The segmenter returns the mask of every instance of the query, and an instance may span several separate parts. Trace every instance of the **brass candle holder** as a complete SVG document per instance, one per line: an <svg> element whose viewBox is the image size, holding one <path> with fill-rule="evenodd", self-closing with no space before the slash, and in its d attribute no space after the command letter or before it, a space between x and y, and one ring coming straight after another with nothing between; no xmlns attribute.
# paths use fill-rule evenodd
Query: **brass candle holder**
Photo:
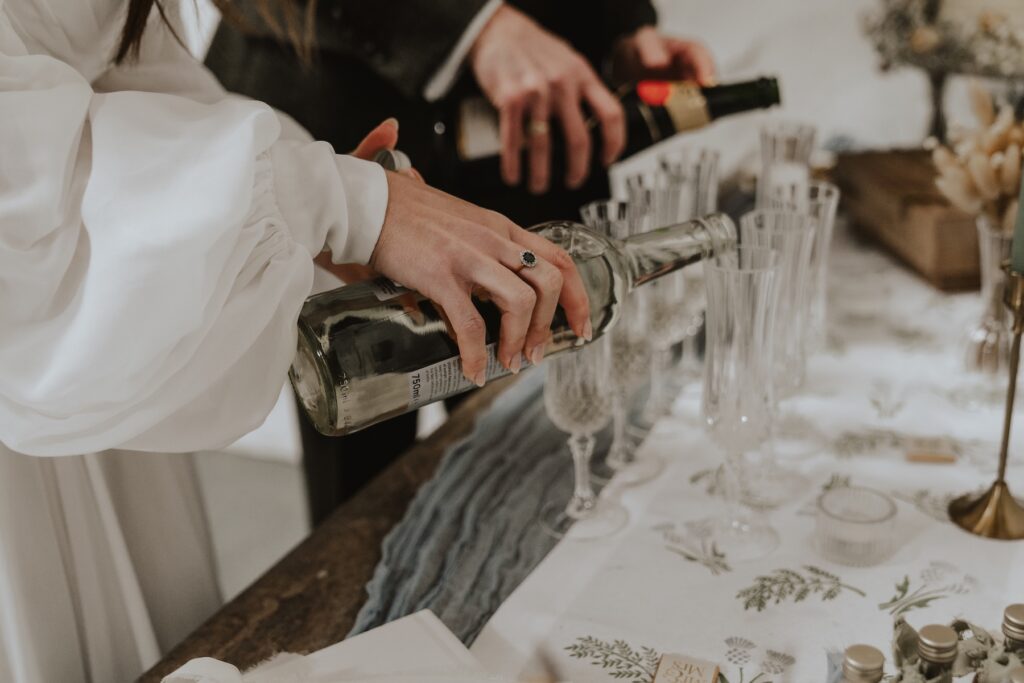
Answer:
<svg viewBox="0 0 1024 683"><path fill-rule="evenodd" d="M969 494L955 499L949 505L948 512L951 520L966 531L983 537L1004 540L1024 540L1024 508L1013 497L1005 480L1008 458L1009 439L1013 413L1022 337L1024 330L1024 275L1011 270L1008 262L1002 267L1006 274L1004 301L1013 315L1012 341L1009 370L1010 374L1005 411L997 479L986 492L979 496Z"/></svg>

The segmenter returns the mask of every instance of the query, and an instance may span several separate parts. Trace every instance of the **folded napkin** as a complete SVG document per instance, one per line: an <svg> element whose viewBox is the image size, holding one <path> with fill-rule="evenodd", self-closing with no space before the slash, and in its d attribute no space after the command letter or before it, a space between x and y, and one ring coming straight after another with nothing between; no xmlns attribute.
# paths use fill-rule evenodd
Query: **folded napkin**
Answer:
<svg viewBox="0 0 1024 683"><path fill-rule="evenodd" d="M369 683L473 683L482 682L499 683L503 680L490 676L464 646L432 612L424 610L346 640L309 655L283 653L245 672L227 663L211 658L196 658L163 679L163 683Z"/></svg>

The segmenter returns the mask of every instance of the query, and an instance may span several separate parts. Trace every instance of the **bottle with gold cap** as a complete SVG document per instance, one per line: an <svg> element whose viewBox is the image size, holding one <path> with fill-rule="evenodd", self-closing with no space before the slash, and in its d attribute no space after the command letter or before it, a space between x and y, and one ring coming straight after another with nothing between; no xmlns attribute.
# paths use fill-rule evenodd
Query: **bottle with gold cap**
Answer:
<svg viewBox="0 0 1024 683"><path fill-rule="evenodd" d="M1008 606L1004 612L1002 626L1002 631L1005 637L1004 649L1009 652L1019 653L1024 657L1024 603L1019 603Z"/></svg>
<svg viewBox="0 0 1024 683"><path fill-rule="evenodd" d="M841 683L879 683L883 677L883 670L885 658L882 652L873 646L862 644L849 646L845 651L842 672L843 677Z"/></svg>
<svg viewBox="0 0 1024 683"><path fill-rule="evenodd" d="M921 672L927 680L938 678L943 681L952 681L952 666L957 655L959 638L955 630L948 626L932 624L924 627L918 632L918 652L921 662Z"/></svg>

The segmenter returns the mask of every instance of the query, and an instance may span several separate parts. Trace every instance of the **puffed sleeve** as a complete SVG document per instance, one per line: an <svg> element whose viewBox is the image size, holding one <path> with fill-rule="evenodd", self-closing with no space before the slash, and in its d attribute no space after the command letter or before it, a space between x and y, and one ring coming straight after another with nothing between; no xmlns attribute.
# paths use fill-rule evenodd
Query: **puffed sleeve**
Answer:
<svg viewBox="0 0 1024 683"><path fill-rule="evenodd" d="M74 67L50 55L29 53L0 6L0 439L11 449L34 455L66 455L117 447L140 450L185 451L223 446L259 425L274 404L295 349L297 313L313 282L312 257L328 244L338 261L367 262L377 239L387 204L387 181L380 167L335 153L327 144L280 138L280 121L266 105L232 99L192 97L182 93L129 90L98 92Z"/></svg>

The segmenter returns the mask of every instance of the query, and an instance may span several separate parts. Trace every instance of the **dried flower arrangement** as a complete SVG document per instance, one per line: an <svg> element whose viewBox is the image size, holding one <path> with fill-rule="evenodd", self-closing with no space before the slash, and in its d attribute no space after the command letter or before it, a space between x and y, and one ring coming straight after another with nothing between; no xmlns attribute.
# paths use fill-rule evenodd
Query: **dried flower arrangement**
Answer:
<svg viewBox="0 0 1024 683"><path fill-rule="evenodd" d="M976 129L956 125L951 126L948 134L949 146L942 144L934 138L925 140L925 147L931 151L934 164L939 174L935 184L945 197L957 208L974 215L983 214L1008 234L1012 233L1017 213L1024 142L1024 123L1016 119L1013 107L1007 104L998 107L992 96L976 81L969 86L970 104L979 125Z"/></svg>
<svg viewBox="0 0 1024 683"><path fill-rule="evenodd" d="M1006 16L993 11L978 11L977 22L954 22L942 18L938 0L884 0L880 11L866 18L865 30L872 40L885 68L900 64L911 64L932 72L961 73L1001 77L1024 74L1024 30L1012 24Z"/></svg>

